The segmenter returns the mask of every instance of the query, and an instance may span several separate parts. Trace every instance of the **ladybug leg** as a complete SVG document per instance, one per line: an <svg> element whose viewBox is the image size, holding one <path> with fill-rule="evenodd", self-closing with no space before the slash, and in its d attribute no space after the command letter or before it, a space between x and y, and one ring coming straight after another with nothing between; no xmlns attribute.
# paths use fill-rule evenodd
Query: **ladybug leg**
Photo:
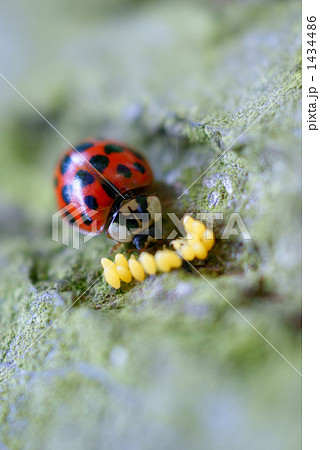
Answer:
<svg viewBox="0 0 320 450"><path fill-rule="evenodd" d="M118 250L122 243L120 242L118 242L111 248L110 253L113 253Z"/></svg>
<svg viewBox="0 0 320 450"><path fill-rule="evenodd" d="M136 248L131 248L133 249L129 249L126 253L128 253L128 254L132 252L133 251L134 251L140 254L141 253L146 250L144 248L140 249Z"/></svg>

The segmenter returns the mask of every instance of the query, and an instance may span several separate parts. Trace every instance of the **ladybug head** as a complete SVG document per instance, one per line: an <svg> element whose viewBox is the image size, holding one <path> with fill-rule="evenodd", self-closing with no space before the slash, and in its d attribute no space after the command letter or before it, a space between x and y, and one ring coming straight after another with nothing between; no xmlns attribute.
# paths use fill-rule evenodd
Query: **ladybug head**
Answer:
<svg viewBox="0 0 320 450"><path fill-rule="evenodd" d="M156 221L161 219L161 212L162 210L160 201L157 196L147 195L140 195L133 198L123 200L115 212L108 227L107 232L108 236L118 242L124 243L127 242L132 242L139 250L146 247L155 239L155 229Z"/></svg>

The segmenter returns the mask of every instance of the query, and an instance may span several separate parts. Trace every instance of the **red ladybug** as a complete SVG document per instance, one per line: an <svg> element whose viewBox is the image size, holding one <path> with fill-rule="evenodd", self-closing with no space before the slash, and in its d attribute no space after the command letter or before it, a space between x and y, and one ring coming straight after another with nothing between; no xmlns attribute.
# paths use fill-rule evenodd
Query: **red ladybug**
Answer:
<svg viewBox="0 0 320 450"><path fill-rule="evenodd" d="M157 196L146 194L145 189L153 183L153 172L146 159L134 150L121 143L109 140L90 139L72 148L68 148L61 158L57 165L55 173L55 184L58 208L64 210L64 217L71 223L76 223L81 232L99 234L106 228L107 236L119 242L133 242L136 247L141 248L147 246L154 236L155 220L155 213L161 213L161 203ZM138 213L148 213L142 220ZM148 221L143 220L147 217Z"/></svg>

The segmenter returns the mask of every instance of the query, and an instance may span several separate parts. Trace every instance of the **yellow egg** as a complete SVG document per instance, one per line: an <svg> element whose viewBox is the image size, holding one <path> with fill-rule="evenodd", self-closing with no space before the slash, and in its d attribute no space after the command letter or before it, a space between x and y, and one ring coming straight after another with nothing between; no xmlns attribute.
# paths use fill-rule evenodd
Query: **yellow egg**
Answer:
<svg viewBox="0 0 320 450"><path fill-rule="evenodd" d="M206 229L201 239L202 242L205 247L208 251L214 246L215 242L215 236L212 230L208 229Z"/></svg>
<svg viewBox="0 0 320 450"><path fill-rule="evenodd" d="M193 248L189 243L185 243L187 244L183 245L180 252L182 257L186 260L188 261L192 261L196 256L195 250Z"/></svg>
<svg viewBox="0 0 320 450"><path fill-rule="evenodd" d="M169 261L170 264L172 268L176 268L174 269L181 267L182 263L182 261L178 254L172 251L167 251L170 252Z"/></svg>
<svg viewBox="0 0 320 450"><path fill-rule="evenodd" d="M140 262L136 260L134 256L131 256L131 257L128 262L129 269L133 277L138 281L143 281L145 278L145 274L143 268L143 267Z"/></svg>
<svg viewBox="0 0 320 450"><path fill-rule="evenodd" d="M116 267L114 263L110 260L106 258L102 258L101 261L102 266L104 270L108 269L111 268L109 269L114 269L114 271Z"/></svg>
<svg viewBox="0 0 320 450"><path fill-rule="evenodd" d="M115 262L116 266L122 266L128 268L128 262L126 258L125 258L123 254L118 253L115 257Z"/></svg>
<svg viewBox="0 0 320 450"><path fill-rule="evenodd" d="M183 218L183 225L185 229L187 232L191 233L193 229L192 226L194 222L194 221L193 217L189 215L185 215Z"/></svg>
<svg viewBox="0 0 320 450"><path fill-rule="evenodd" d="M185 240L188 241L186 242L191 241L195 239L199 239L194 235L193 235L188 232L185 237Z"/></svg>
<svg viewBox="0 0 320 450"><path fill-rule="evenodd" d="M206 259L208 254L208 252L204 244L201 242L197 240L194 240L191 244L197 258L201 260Z"/></svg>
<svg viewBox="0 0 320 450"><path fill-rule="evenodd" d="M152 254L146 252L142 252L139 259L142 265L144 270L147 274L152 275L156 273L156 265L154 257Z"/></svg>
<svg viewBox="0 0 320 450"><path fill-rule="evenodd" d="M116 267L116 271L120 279L126 283L128 283L132 280L132 276L128 268L123 266L124 265L119 265Z"/></svg>
<svg viewBox="0 0 320 450"><path fill-rule="evenodd" d="M197 220L195 220L191 225L192 230L191 233L192 235L197 237L197 238L201 239L206 229L205 225L201 222Z"/></svg>
<svg viewBox="0 0 320 450"><path fill-rule="evenodd" d="M118 274L115 270L111 269L108 269L104 271L104 276L107 283L116 289L119 289L120 287L120 278Z"/></svg>
<svg viewBox="0 0 320 450"><path fill-rule="evenodd" d="M168 256L168 251L162 250L156 252L155 257L156 265L159 271L164 272L169 272L171 269L170 260L171 258L169 254Z"/></svg>

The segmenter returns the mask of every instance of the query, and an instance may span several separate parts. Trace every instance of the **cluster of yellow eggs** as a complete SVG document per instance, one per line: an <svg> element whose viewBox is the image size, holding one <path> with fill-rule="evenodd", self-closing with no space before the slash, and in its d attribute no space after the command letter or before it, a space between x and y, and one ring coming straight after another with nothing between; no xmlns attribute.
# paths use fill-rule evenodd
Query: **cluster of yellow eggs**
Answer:
<svg viewBox="0 0 320 450"><path fill-rule="evenodd" d="M183 219L183 225L187 233L186 238L181 238L171 241L170 245L187 261L191 261L196 258L203 260L207 258L208 252L213 246L215 242L215 237L213 231L207 228L201 221L193 219L191 216L187 215Z"/></svg>
<svg viewBox="0 0 320 450"><path fill-rule="evenodd" d="M164 272L169 272L173 269L180 268L184 260L191 261L196 258L201 260L206 259L208 252L213 246L215 242L215 237L213 232L205 227L203 223L194 219L190 216L185 216L183 220L183 224L187 234L186 238L181 238L171 241L170 245L173 245L174 250L167 249L159 250L153 255L145 251L141 253L137 260L132 254L128 261L123 254L116 254L114 262L106 258L101 258L101 263L104 270L104 276L107 283L116 289L120 289L121 281L129 283L133 278L138 281L143 281L147 275L154 275L157 271Z"/></svg>

